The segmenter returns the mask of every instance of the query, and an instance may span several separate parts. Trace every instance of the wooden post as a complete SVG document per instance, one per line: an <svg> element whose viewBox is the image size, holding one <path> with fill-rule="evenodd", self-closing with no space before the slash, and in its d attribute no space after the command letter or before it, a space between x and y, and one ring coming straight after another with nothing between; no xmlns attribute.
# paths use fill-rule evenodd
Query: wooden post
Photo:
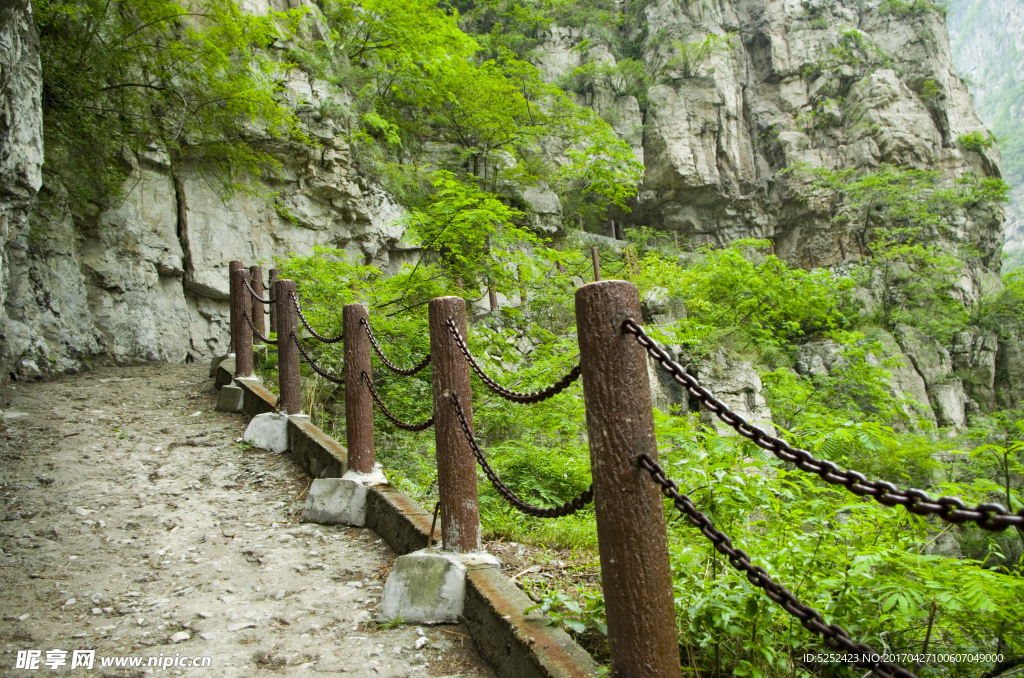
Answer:
<svg viewBox="0 0 1024 678"><path fill-rule="evenodd" d="M806 251L809 258L810 264L810 268L813 269L815 268L815 262L813 254L810 248L811 247L805 247Z"/></svg>
<svg viewBox="0 0 1024 678"><path fill-rule="evenodd" d="M445 551L467 552L481 549L481 539L475 459L466 439L449 396L453 393L457 394L467 420L472 428L472 396L469 367L447 325L448 317L452 319L464 339L468 337L465 301L460 297L447 296L433 299L429 303L429 318L434 414L435 445L438 468L438 487L440 502L442 544Z"/></svg>
<svg viewBox="0 0 1024 678"><path fill-rule="evenodd" d="M838 239L838 244L841 256L841 260L844 261L846 260L846 255L842 237L840 236Z"/></svg>
<svg viewBox="0 0 1024 678"><path fill-rule="evenodd" d="M705 236L705 242L707 247L709 248L713 248L710 237L710 235L706 233Z"/></svg>
<svg viewBox="0 0 1024 678"><path fill-rule="evenodd" d="M250 316L257 331L260 335L267 335L265 324L265 306L262 302L252 299ZM255 265L250 267L250 285L257 296L264 297L264 290L262 270L260 266ZM258 341L254 335L254 341ZM248 296L248 289L246 293Z"/></svg>
<svg viewBox="0 0 1024 678"><path fill-rule="evenodd" d="M770 247L771 255L774 256L776 255L775 244L774 238L769 240L770 244Z"/></svg>
<svg viewBox="0 0 1024 678"><path fill-rule="evenodd" d="M269 304L269 324L271 333L278 333L277 312L278 303ZM273 299L277 299L277 292L275 285L278 279L278 269L272 268L269 272L269 298Z"/></svg>
<svg viewBox="0 0 1024 678"><path fill-rule="evenodd" d="M234 283L231 287L233 295L231 301L232 315L238 320L235 324L233 335L233 343L235 347L235 377L251 377L253 373L253 364L252 345L253 337L251 327L243 316L251 313L251 297L244 285L249 272L241 268L232 272L232 279Z"/></svg>
<svg viewBox="0 0 1024 678"><path fill-rule="evenodd" d="M858 234L858 239L857 237L859 248L860 255L862 258L865 254L865 244L863 234Z"/></svg>
<svg viewBox="0 0 1024 678"><path fill-rule="evenodd" d="M615 225L615 221L611 219L609 220L610 226L611 238L613 239L617 239L617 237Z"/></svg>
<svg viewBox="0 0 1024 678"><path fill-rule="evenodd" d="M642 321L638 288L627 281L607 281L585 285L576 292L575 303L592 472L602 582L605 599L611 659L610 675L626 677L679 678L680 660L662 496L649 474L638 467L637 458L642 452L657 460L657 454L646 354L633 336L621 330L621 323L627 316Z"/></svg>
<svg viewBox="0 0 1024 678"><path fill-rule="evenodd" d="M300 356L292 335L298 338L298 316L290 295L296 293L296 283L289 279L280 279L276 282L278 303L277 315L278 331L278 362L280 401L280 409L289 414L301 414L301 389Z"/></svg>
<svg viewBox="0 0 1024 678"><path fill-rule="evenodd" d="M229 262L229 306L230 310L229 321L229 352L235 352L235 344L234 342L237 324L242 320L240 316L236 318L236 309L233 301L236 297L235 286L236 284L234 272L238 270L243 270L245 265L240 261L234 260Z"/></svg>
<svg viewBox="0 0 1024 678"><path fill-rule="evenodd" d="M595 245L592 249L592 261L593 265L595 282L599 281L601 280L600 269L600 260L598 248Z"/></svg>
<svg viewBox="0 0 1024 678"><path fill-rule="evenodd" d="M364 371L372 381L371 348L365 329L360 322L361 318L368 322L368 308L362 304L347 304L343 310L344 360L346 430L346 442L348 450L348 469L364 473L372 472L375 458L374 439L373 406L372 397L363 377Z"/></svg>

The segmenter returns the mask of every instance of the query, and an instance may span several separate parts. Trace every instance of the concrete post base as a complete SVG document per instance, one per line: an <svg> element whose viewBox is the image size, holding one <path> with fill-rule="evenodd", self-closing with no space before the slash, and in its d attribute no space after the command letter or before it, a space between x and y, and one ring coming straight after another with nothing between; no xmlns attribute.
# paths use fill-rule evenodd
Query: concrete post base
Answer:
<svg viewBox="0 0 1024 678"><path fill-rule="evenodd" d="M244 394L243 389L233 383L222 386L218 395L218 401L216 407L216 411L221 412L238 412L242 410Z"/></svg>
<svg viewBox="0 0 1024 678"><path fill-rule="evenodd" d="M288 415L281 413L265 413L254 416L249 423L243 436L243 440L255 446L273 453L280 454L288 450L289 446L288 433Z"/></svg>
<svg viewBox="0 0 1024 678"><path fill-rule="evenodd" d="M377 620L383 622L401 619L407 622L424 623L457 623L463 614L465 599L467 570L482 567L499 567L499 562L495 557L482 552L463 554L449 552L428 548L399 557L395 562L384 588L381 604L378 609Z"/></svg>
<svg viewBox="0 0 1024 678"><path fill-rule="evenodd" d="M301 518L301 522L313 522L321 524L343 524L364 527L366 520L366 509L367 487L388 484L380 464L376 464L373 472L364 474L354 471L347 471L342 478L322 478L314 480L310 488Z"/></svg>

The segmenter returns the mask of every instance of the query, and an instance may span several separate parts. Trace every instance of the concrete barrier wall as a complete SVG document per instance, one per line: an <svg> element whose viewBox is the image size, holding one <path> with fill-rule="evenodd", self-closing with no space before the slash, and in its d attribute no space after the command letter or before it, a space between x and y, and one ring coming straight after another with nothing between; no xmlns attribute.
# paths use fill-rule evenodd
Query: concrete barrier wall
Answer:
<svg viewBox="0 0 1024 678"><path fill-rule="evenodd" d="M588 654L563 631L548 625L544 617L536 613L523 614L534 603L498 570L492 567L468 568L464 616L469 630L479 652L502 678L582 678L596 675L598 667ZM392 486L374 486L368 494L366 527L377 533L396 553L405 554L427 547L433 515ZM293 457L313 478L342 477L347 467L347 453L344 447L311 423L306 416L291 416L288 421L289 441ZM235 382L244 390L243 411L247 417L275 410L276 397L254 381ZM217 387L232 383L234 360L225 360L215 370ZM434 536L440 538L439 527Z"/></svg>

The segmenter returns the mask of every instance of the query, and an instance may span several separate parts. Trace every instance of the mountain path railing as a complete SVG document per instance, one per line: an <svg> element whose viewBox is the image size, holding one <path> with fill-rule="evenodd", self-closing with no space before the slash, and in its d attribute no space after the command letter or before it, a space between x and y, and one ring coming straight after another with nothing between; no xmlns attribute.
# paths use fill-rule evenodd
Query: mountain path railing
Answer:
<svg viewBox="0 0 1024 678"><path fill-rule="evenodd" d="M633 283L611 280L584 285L576 292L576 316L581 362L551 386L531 393L512 392L485 373L468 348L465 300L460 297L441 297L428 302L431 351L410 369L400 368L387 357L372 329L364 304L345 305L342 332L333 338L316 331L303 313L293 280L279 279L272 269L270 296L265 299L258 266L246 272L240 262L231 262L232 335L237 379L253 376L252 339L274 344L254 319L263 320L263 305L271 310L271 334L290 337L290 341L277 341L281 408L288 414L301 413L300 356L322 377L345 387L348 468L365 473L374 469L374 406L397 427L410 431L435 430L442 549L464 553L481 549L476 464L504 500L524 514L541 518L561 518L594 504L613 675L679 677L681 673L662 493L740 574L831 648L843 652L847 660L882 678L915 678L915 674L891 662L801 601L760 567L683 494L658 463L647 366L649 357L710 411L744 437L799 470L890 507L900 505L915 514L958 524L970 522L990 532L1024 526L1024 508L1015 513L994 502L970 506L957 497L934 498L925 491L874 480L821 459L751 424L732 411L668 355L640 326L639 294ZM504 484L486 459L473 431L471 371L494 393L517 404L536 404L560 394L582 376L593 480L590 488L557 507L533 506ZM434 414L418 425L403 422L385 406L372 378L372 352L394 373L407 379L431 366ZM344 377L333 376L308 354L299 335L299 320L319 343L344 343Z"/></svg>

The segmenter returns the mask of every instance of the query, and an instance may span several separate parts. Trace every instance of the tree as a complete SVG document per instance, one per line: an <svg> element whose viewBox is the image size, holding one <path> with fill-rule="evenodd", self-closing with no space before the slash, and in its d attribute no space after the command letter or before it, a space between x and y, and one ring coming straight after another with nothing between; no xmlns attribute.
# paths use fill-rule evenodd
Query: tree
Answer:
<svg viewBox="0 0 1024 678"><path fill-rule="evenodd" d="M187 161L218 177L228 191L242 187L237 178L243 173L258 174L277 167L275 159L251 144L262 137L291 137L303 140L294 111L280 99L282 76L290 64L276 62L265 48L288 36L296 27L302 12L272 12L260 17L242 11L233 0L199 0L185 4L169 0L44 0L36 5L36 20L40 31L46 153L45 176L58 179L78 201L100 203L117 192L131 168L130 155L153 150L167 153L173 166Z"/></svg>

